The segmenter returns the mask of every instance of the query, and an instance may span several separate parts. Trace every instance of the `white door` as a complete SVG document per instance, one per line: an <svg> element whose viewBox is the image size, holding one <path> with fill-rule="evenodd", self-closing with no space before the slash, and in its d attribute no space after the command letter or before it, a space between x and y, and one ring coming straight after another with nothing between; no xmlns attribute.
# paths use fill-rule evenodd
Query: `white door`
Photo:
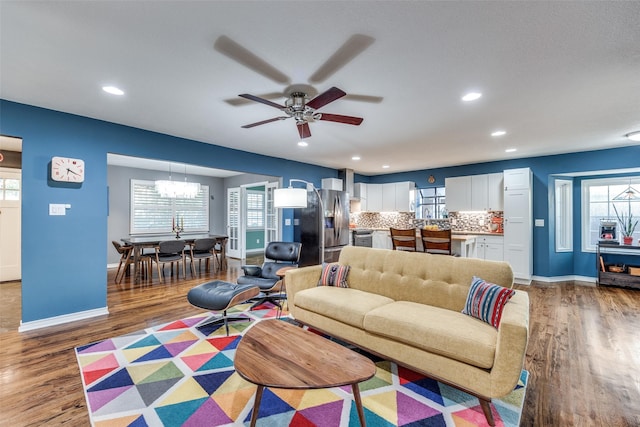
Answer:
<svg viewBox="0 0 640 427"><path fill-rule="evenodd" d="M243 235L241 232L241 194L240 187L235 188L229 188L227 191L227 225L228 245L226 253L229 257L238 258L242 258L241 248L245 245L241 241Z"/></svg>
<svg viewBox="0 0 640 427"><path fill-rule="evenodd" d="M279 186L277 182L267 183L265 187L266 191L265 235L264 239L265 243L265 247L269 242L281 240L280 233L280 223L279 210L274 207L273 198L274 192Z"/></svg>
<svg viewBox="0 0 640 427"><path fill-rule="evenodd" d="M0 282L6 281L21 280L21 171L14 169L4 169L0 168Z"/></svg>

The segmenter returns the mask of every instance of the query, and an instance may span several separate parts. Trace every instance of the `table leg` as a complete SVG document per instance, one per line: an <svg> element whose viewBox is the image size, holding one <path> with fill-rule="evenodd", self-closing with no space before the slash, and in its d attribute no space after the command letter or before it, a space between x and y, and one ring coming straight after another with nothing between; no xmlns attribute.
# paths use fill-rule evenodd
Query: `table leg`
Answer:
<svg viewBox="0 0 640 427"><path fill-rule="evenodd" d="M255 427L258 416L259 409L262 396L264 390L264 386L260 385L258 385L253 409L250 423L250 427Z"/></svg>
<svg viewBox="0 0 640 427"><path fill-rule="evenodd" d="M359 387L357 383L353 383L355 384L352 384L352 390L357 409L360 422L360 423L362 427L366 427L366 422L360 394L359 389Z"/></svg>
<svg viewBox="0 0 640 427"><path fill-rule="evenodd" d="M134 245L133 249L134 265L134 284L138 284L140 281L139 273L140 274L139 270L140 250L141 252L140 246Z"/></svg>

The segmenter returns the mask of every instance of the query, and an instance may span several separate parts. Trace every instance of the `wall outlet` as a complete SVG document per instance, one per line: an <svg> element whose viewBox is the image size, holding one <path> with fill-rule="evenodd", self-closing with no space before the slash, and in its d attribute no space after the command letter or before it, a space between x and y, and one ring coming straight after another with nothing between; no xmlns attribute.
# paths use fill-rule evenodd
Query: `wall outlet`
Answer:
<svg viewBox="0 0 640 427"><path fill-rule="evenodd" d="M260 239L257 239L256 243L259 244L260 244Z"/></svg>

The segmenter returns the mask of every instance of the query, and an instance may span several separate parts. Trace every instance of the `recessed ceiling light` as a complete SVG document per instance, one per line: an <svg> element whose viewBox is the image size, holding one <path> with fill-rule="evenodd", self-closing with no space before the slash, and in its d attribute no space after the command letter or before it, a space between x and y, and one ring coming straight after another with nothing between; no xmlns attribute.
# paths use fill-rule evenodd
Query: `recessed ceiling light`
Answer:
<svg viewBox="0 0 640 427"><path fill-rule="evenodd" d="M462 97L462 100L466 102L473 101L479 99L482 95L482 93L476 92L472 92L468 93Z"/></svg>
<svg viewBox="0 0 640 427"><path fill-rule="evenodd" d="M506 134L506 131L502 130L498 130L491 133L491 136L496 137L502 136Z"/></svg>
<svg viewBox="0 0 640 427"><path fill-rule="evenodd" d="M124 95L124 91L114 86L104 86L102 87L103 91L104 91L110 94L117 95L122 96L120 95Z"/></svg>
<svg viewBox="0 0 640 427"><path fill-rule="evenodd" d="M626 137L631 140L633 141L640 142L640 131L636 131L626 134Z"/></svg>
<svg viewBox="0 0 640 427"><path fill-rule="evenodd" d="M517 151L517 149L515 148L507 148L509 149L505 149L506 154L507 153L511 153Z"/></svg>
<svg viewBox="0 0 640 427"><path fill-rule="evenodd" d="M352 158L351 159L355 161L357 161L361 159L361 157L356 155L357 156L352 156Z"/></svg>
<svg viewBox="0 0 640 427"><path fill-rule="evenodd" d="M382 165L383 170L384 169L387 169L391 166L387 165Z"/></svg>
<svg viewBox="0 0 640 427"><path fill-rule="evenodd" d="M308 143L306 141L302 140L298 142L297 145L301 147L307 147L308 145Z"/></svg>

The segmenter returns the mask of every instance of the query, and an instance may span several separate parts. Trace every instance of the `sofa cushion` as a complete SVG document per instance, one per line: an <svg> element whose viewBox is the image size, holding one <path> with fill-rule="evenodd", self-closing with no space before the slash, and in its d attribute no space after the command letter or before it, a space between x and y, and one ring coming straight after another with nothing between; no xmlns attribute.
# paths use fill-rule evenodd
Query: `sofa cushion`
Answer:
<svg viewBox="0 0 640 427"><path fill-rule="evenodd" d="M515 293L514 289L509 289L487 282L480 278L474 276L467 297L465 307L461 312L484 321L498 329L501 317L504 306Z"/></svg>
<svg viewBox="0 0 640 427"><path fill-rule="evenodd" d="M337 286L345 288L348 287L347 282L347 277L351 266L345 265L341 265L338 263L324 263L318 284L318 286Z"/></svg>
<svg viewBox="0 0 640 427"><path fill-rule="evenodd" d="M407 301L398 301L375 308L366 314L364 321L364 329L368 332L378 334L415 347L453 359L482 368L489 369L493 366L498 331L488 324L459 312Z"/></svg>
<svg viewBox="0 0 640 427"><path fill-rule="evenodd" d="M294 301L294 306L316 313L321 314L343 323L362 329L365 315L372 310L393 302L391 299L383 296L349 288L334 287L326 286L319 286L314 288L306 289L295 294Z"/></svg>

